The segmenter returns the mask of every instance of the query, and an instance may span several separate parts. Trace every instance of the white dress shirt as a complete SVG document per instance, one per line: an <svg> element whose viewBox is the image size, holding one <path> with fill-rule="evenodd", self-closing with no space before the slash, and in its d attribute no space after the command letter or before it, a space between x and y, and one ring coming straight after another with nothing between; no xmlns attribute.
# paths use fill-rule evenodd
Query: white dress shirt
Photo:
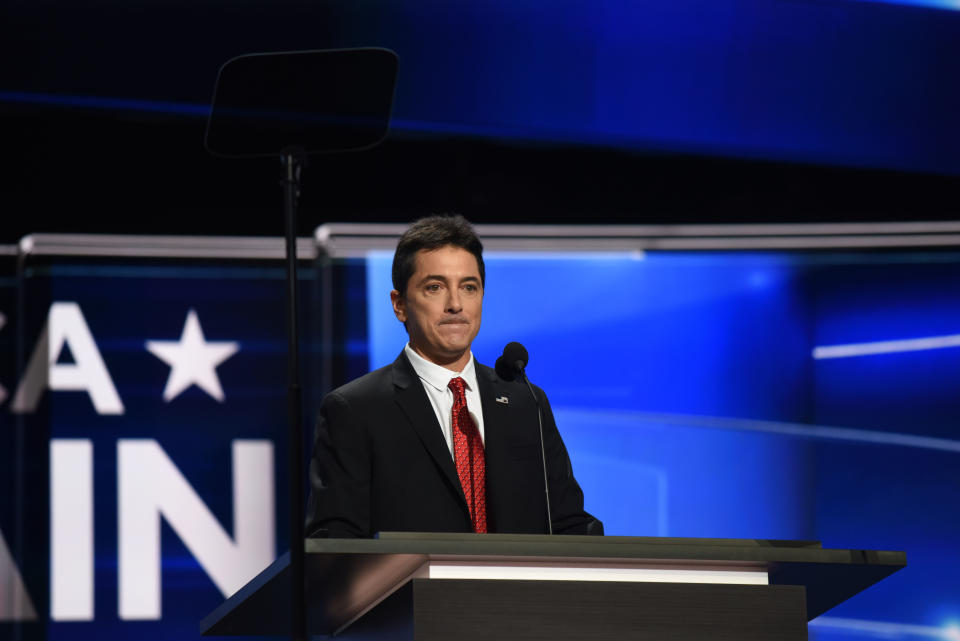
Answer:
<svg viewBox="0 0 960 641"><path fill-rule="evenodd" d="M481 402L472 352L470 358L463 371L458 373L426 360L412 349L408 342L404 350L414 370L420 379L436 415L449 450L452 457L454 448L452 420L453 392L447 387L450 380L460 376L465 382L465 394L468 410L479 431L482 443L484 440L484 427Z"/></svg>

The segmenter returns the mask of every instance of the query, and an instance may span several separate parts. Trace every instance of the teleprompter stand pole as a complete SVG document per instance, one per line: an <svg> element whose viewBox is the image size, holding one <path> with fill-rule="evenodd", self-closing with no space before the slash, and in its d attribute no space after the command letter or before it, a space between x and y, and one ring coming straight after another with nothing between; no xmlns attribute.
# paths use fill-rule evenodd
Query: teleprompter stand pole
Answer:
<svg viewBox="0 0 960 641"><path fill-rule="evenodd" d="M306 641L304 546L304 522L302 488L303 462L301 425L302 421L302 392L300 383L298 353L298 314L296 232L297 203L299 195L301 170L306 160L306 153L302 147L285 147L281 152L281 161L283 172L282 182L284 198L286 257L288 364L288 454L290 519L289 523L291 600L291 638L295 641Z"/></svg>
<svg viewBox="0 0 960 641"><path fill-rule="evenodd" d="M297 213L301 172L309 155L366 150L379 144L388 134L398 63L397 54L384 48L368 48L274 52L240 55L225 62L218 73L204 144L214 156L229 158L281 158L284 200L286 255L288 363L288 421L290 584L290 632L294 641L307 641L304 552L304 445L302 397L298 353Z"/></svg>

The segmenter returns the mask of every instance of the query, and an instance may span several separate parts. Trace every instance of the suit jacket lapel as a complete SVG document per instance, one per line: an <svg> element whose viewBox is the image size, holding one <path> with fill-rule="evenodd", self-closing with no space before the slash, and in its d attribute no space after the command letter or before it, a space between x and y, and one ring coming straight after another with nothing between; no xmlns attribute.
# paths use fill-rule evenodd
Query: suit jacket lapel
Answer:
<svg viewBox="0 0 960 641"><path fill-rule="evenodd" d="M432 406L420 381L405 355L402 351L393 364L393 378L396 401L406 416L428 452L432 457L448 482L455 489L464 510L468 511L466 501L453 460Z"/></svg>
<svg viewBox="0 0 960 641"><path fill-rule="evenodd" d="M484 437L488 468L490 464L490 452L496 453L501 446L503 433L513 418L509 411L508 405L494 400L504 396L500 382L492 370L482 368L475 360L475 365L484 423Z"/></svg>

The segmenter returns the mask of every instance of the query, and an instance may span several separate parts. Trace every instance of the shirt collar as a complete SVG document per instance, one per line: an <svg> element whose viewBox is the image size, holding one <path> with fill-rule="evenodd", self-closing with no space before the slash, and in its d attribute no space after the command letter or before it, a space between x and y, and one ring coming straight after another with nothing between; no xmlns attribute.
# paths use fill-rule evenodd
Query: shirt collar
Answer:
<svg viewBox="0 0 960 641"><path fill-rule="evenodd" d="M451 379L458 376L464 379L467 388L471 390L477 390L477 384L476 373L472 351L469 360L462 372L458 373L424 359L412 349L407 342L404 351L414 370L420 379L440 391L446 390Z"/></svg>

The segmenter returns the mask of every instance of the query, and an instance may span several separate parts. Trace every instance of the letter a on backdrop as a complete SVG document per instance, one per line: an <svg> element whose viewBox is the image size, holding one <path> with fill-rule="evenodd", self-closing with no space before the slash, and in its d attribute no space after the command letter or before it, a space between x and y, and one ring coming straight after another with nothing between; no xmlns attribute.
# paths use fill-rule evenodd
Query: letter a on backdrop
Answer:
<svg viewBox="0 0 960 641"><path fill-rule="evenodd" d="M74 302L54 302L50 308L46 325L41 332L28 365L27 370L16 391L11 410L18 413L30 413L35 411L44 390L48 388L54 390L87 391L98 414L124 414L124 407L78 304ZM64 346L69 347L74 363L57 363Z"/></svg>

